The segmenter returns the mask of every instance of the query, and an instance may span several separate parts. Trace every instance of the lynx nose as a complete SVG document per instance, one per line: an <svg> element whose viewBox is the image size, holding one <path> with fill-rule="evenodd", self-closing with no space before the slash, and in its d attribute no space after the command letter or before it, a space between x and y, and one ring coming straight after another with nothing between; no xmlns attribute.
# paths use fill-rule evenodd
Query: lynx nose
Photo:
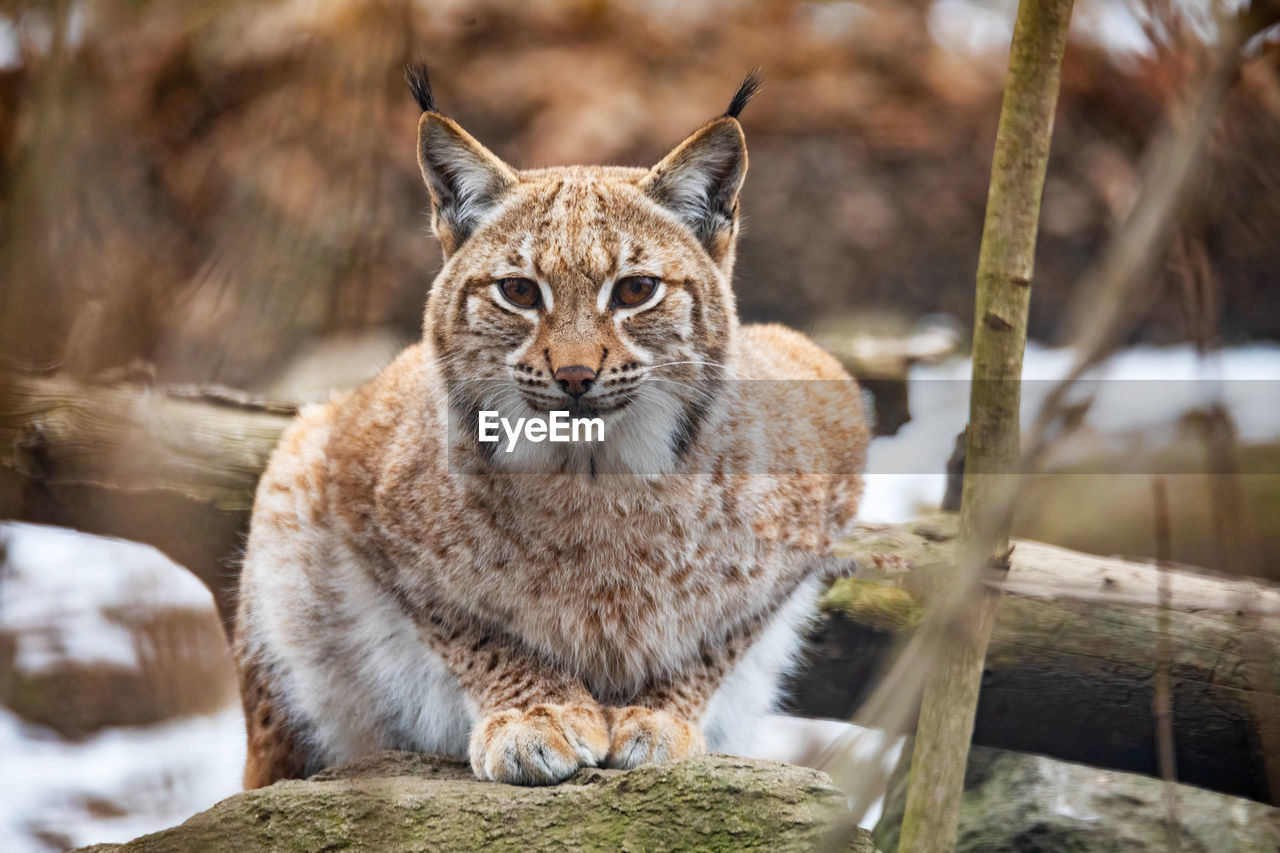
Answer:
<svg viewBox="0 0 1280 853"><path fill-rule="evenodd" d="M591 388L596 377L596 372L587 366L579 365L560 367L554 372L553 377L563 390L575 399L579 398Z"/></svg>

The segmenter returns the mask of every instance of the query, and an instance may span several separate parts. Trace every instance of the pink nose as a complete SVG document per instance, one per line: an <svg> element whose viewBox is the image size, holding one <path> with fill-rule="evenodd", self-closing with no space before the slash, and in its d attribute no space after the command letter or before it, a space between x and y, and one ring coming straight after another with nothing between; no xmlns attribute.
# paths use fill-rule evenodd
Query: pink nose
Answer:
<svg viewBox="0 0 1280 853"><path fill-rule="evenodd" d="M574 365L558 368L554 373L553 377L563 390L575 399L581 396L591 388L596 377L596 372L590 368L582 365Z"/></svg>

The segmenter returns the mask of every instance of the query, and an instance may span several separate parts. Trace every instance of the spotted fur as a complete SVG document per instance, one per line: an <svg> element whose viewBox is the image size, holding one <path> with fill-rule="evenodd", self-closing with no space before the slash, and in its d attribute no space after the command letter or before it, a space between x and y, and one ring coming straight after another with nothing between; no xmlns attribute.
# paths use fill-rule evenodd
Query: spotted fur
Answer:
<svg viewBox="0 0 1280 853"><path fill-rule="evenodd" d="M259 485L241 584L236 640L250 746L247 786L263 785L388 747L468 756L479 777L526 784L559 782L582 765L630 766L712 750L743 751L774 704L825 575L837 567L830 546L855 517L868 435L858 390L840 366L801 335L777 326L739 326L731 286L746 149L737 115L755 84L722 116L697 130L652 169L572 167L516 171L437 112L424 74L410 77L420 104L419 158L446 260L427 301L422 339L364 387L303 412L284 438ZM475 417L484 408L514 419L564 409L605 419L605 441L595 444L529 444L508 455L476 440ZM618 282L634 275L658 280L652 296L640 306L621 306L612 293ZM499 283L511 277L536 283L540 305L525 308L504 297ZM554 377L563 366L588 367L595 381L576 399Z"/></svg>

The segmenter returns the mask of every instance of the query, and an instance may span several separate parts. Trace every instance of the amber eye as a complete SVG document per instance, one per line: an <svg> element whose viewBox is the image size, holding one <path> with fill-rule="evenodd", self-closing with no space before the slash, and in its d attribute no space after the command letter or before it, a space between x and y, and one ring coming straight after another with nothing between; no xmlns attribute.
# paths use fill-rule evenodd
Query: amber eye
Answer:
<svg viewBox="0 0 1280 853"><path fill-rule="evenodd" d="M524 308L535 308L540 304L541 294L538 285L532 280L525 278L514 277L501 279L497 283L504 297L514 305Z"/></svg>
<svg viewBox="0 0 1280 853"><path fill-rule="evenodd" d="M657 289L659 279L649 276L631 276L619 280L613 291L612 302L615 307L633 307L643 304L651 298Z"/></svg>

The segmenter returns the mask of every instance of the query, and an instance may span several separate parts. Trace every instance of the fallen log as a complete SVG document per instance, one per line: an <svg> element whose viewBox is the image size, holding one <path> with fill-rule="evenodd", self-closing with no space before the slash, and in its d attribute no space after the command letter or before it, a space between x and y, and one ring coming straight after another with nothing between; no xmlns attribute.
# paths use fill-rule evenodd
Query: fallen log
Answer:
<svg viewBox="0 0 1280 853"><path fill-rule="evenodd" d="M161 389L125 383L91 384L56 376L45 377L0 371L0 518L59 525L91 533L124 538L152 545L197 575L212 592L225 626L234 612L233 593L256 482L292 413L290 408L256 403L225 392L189 389Z"/></svg>
<svg viewBox="0 0 1280 853"><path fill-rule="evenodd" d="M243 400L231 394L114 384L101 385L0 371L0 518L61 525L151 544L194 572L211 590L225 622L233 612L235 579L256 480L289 417L290 409ZM1095 557L1033 542L1017 542L988 661L974 737L978 744L1156 775L1156 748L1151 705L1157 631L1155 566L1120 559ZM1272 803L1278 794L1267 789L1262 746L1268 727L1280 726L1280 593L1261 582L1216 577L1181 568L1172 571L1173 721L1180 781ZM861 533L841 547L863 567L863 576L839 582L827 596L807 669L797 681L791 710L800 715L848 718L879 675L895 645L909 632L951 555L955 520L943 515L903 525L863 525ZM1256 662L1244 649L1250 632L1270 659Z"/></svg>
<svg viewBox="0 0 1280 853"><path fill-rule="evenodd" d="M1015 545L986 664L973 742L982 745L1158 776L1153 695L1157 636L1157 566L1120 559L1098 557L1024 540ZM1280 726L1280 590L1252 580L1216 577L1182 568L1171 571L1170 628L1174 737L1179 781L1272 804L1279 793L1268 790L1264 735ZM947 567L956 531L955 517L942 514L904 525L863 525L861 536L844 544L845 554L859 562L861 576L837 582L827 594L808 667L796 683L789 711L806 716L850 718L901 641L921 616L928 588ZM1255 660L1260 647L1267 660Z"/></svg>

